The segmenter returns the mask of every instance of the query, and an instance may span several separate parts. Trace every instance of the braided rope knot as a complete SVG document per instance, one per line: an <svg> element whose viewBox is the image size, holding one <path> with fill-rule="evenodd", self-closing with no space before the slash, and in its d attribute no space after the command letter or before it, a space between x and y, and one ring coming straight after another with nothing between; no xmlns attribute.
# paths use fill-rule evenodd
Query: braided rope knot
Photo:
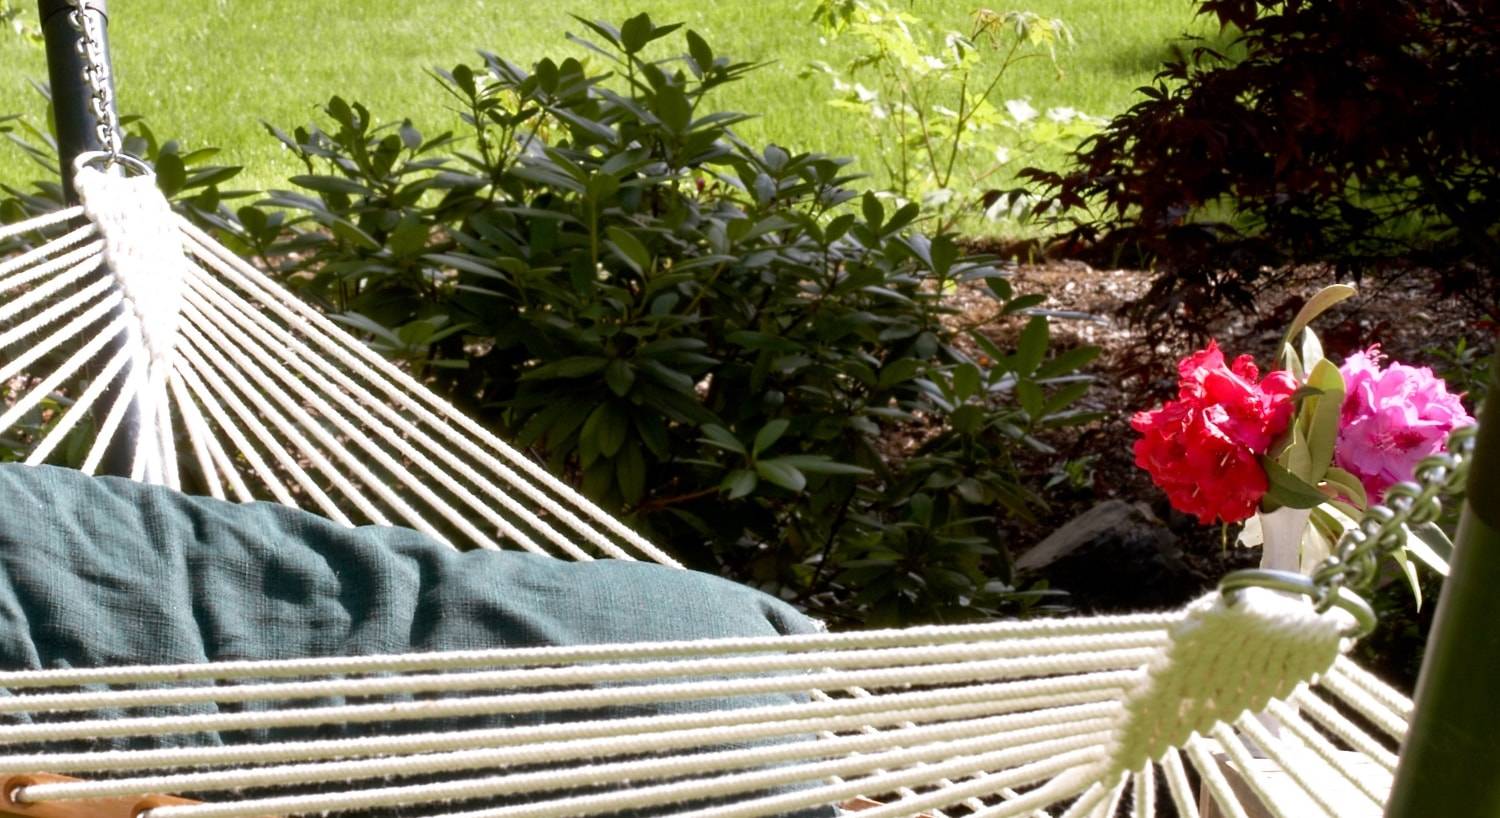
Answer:
<svg viewBox="0 0 1500 818"><path fill-rule="evenodd" d="M122 298L125 313L130 319L124 328L132 359L129 390L140 417L150 430L139 437L131 477L149 482L164 482L173 444L168 406L168 385L174 362L188 265L182 238L169 203L156 187L154 175L114 176L86 165L79 167L74 181L87 217L96 225L104 242L104 261Z"/></svg>
<svg viewBox="0 0 1500 818"><path fill-rule="evenodd" d="M1341 652L1351 617L1336 609L1319 615L1308 601L1259 588L1238 589L1231 600L1215 592L1190 605L1184 618L1169 628L1170 645L1141 670L1141 680L1126 696L1109 761L1111 778L1142 768L1149 761L1157 761L1170 748L1183 746L1193 734L1207 735L1219 723L1231 723L1245 713L1262 711L1271 700L1286 698L1301 684L1310 683L1329 669Z"/></svg>
<svg viewBox="0 0 1500 818"><path fill-rule="evenodd" d="M76 173L75 184L88 217L97 225L104 242L105 259L125 300L128 311L137 319L135 328L152 363L170 363L176 340L184 277L185 251L168 202L156 187L154 176L119 177L85 166Z"/></svg>

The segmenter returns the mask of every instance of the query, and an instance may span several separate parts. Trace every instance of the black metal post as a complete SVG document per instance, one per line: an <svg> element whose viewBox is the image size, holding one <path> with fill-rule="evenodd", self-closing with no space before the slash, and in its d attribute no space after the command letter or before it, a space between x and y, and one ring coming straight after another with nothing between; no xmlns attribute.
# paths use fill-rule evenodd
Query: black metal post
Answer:
<svg viewBox="0 0 1500 818"><path fill-rule="evenodd" d="M75 6L67 0L38 0L46 51L64 193L68 205L78 204L73 184L73 159L83 153L105 149L98 131L99 121L92 104L92 91L85 78L86 58L81 49L82 33L75 28L69 18ZM84 13L96 16L102 41L105 64L109 64L106 0L84 0Z"/></svg>
<svg viewBox="0 0 1500 818"><path fill-rule="evenodd" d="M76 7L70 0L39 0L39 10L46 51L63 191L68 206L80 203L74 185L74 159L83 153L107 149L99 131L100 120L87 77L88 58L83 47L83 34L70 19ZM134 443L141 429L139 412L132 401L99 466L100 473L129 476L134 454ZM107 32L108 24L106 0L83 0L83 13L94 17L98 24L95 28L105 68L110 67ZM97 426L114 404L129 373L128 364L94 406L92 413ZM100 362L107 359L120 347L119 342L109 345L84 371L96 371ZM116 116L111 96L107 113L113 120Z"/></svg>
<svg viewBox="0 0 1500 818"><path fill-rule="evenodd" d="M1500 551L1500 387L1493 387L1481 417L1474 458L1470 465L1465 506L1448 577L1442 589L1419 679L1413 718L1385 814L1387 818L1493 818L1500 815L1500 683Z"/></svg>

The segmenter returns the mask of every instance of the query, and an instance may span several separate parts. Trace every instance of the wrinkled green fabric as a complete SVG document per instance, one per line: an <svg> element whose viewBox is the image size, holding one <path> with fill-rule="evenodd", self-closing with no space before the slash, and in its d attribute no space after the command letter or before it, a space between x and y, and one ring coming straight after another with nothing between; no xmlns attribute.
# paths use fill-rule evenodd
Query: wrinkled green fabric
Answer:
<svg viewBox="0 0 1500 818"><path fill-rule="evenodd" d="M93 478L61 468L0 465L0 668L17 669L180 663L790 634L813 631L814 623L777 599L719 578L645 563L610 560L575 563L519 552L458 552L414 530L383 527L346 528L311 514L269 503L232 504L114 478ZM461 720L329 726L226 735L100 739L85 748L99 749L406 732L526 723L532 716L495 716ZM795 701L790 695L645 706L546 717L587 718ZM205 712L265 706L254 704L175 707L158 712Z"/></svg>

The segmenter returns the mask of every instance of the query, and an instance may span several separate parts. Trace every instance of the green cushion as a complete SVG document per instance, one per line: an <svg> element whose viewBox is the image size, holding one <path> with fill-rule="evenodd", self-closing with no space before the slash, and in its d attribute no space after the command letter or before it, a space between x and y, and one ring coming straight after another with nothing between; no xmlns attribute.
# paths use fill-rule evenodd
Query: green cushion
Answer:
<svg viewBox="0 0 1500 818"><path fill-rule="evenodd" d="M18 669L199 662L743 636L809 633L816 625L788 605L759 592L712 576L644 563L612 560L575 563L519 552L458 552L414 530L382 527L346 528L308 513L269 503L233 504L115 478L92 478L64 468L0 465L0 668ZM429 722L320 728L316 735L426 730L449 726ZM791 696L660 706L657 710L790 702ZM149 739L100 740L94 748L152 746ZM463 720L464 728L516 722L520 717ZM263 740L306 735L289 730L248 737ZM224 737L202 736L190 741L217 742Z"/></svg>

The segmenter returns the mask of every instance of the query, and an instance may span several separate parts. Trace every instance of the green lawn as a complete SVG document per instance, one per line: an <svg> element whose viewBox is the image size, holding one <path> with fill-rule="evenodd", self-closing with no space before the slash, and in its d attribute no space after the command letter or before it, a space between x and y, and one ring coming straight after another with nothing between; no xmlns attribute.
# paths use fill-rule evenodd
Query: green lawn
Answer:
<svg viewBox="0 0 1500 818"><path fill-rule="evenodd" d="M762 115L738 130L754 143L771 139L788 147L855 156L874 168L863 124L825 104L831 92L825 79L799 79L799 70L812 58L840 64L849 57L848 47L823 44L809 18L814 0L584 0L572 3L524 2L517 0L119 0L112 5L111 34L121 109L145 115L158 136L179 138L192 147L221 146L223 161L247 167L241 183L271 187L297 169L260 124L262 120L287 128L316 118L320 104L334 93L362 101L383 119L410 117L427 132L446 129L456 121L425 69L473 60L476 48L492 51L524 64L542 56L582 56L584 50L564 40L564 33L582 29L568 12L616 22L645 9L659 22L681 21L700 32L719 53L770 64L724 94L723 106ZM1037 108L1064 105L1105 116L1129 106L1134 88L1148 81L1172 40L1196 26L1191 0L1032 0L1018 6L1065 19L1077 33L1078 45L1060 56L1068 75L1060 82L1042 59L1022 66L1002 92L1004 98L1029 97ZM6 35L0 44L0 113L39 113L39 102L25 81L45 78L43 51ZM904 6L962 29L977 0L912 0ZM0 179L34 178L18 151L8 150Z"/></svg>

